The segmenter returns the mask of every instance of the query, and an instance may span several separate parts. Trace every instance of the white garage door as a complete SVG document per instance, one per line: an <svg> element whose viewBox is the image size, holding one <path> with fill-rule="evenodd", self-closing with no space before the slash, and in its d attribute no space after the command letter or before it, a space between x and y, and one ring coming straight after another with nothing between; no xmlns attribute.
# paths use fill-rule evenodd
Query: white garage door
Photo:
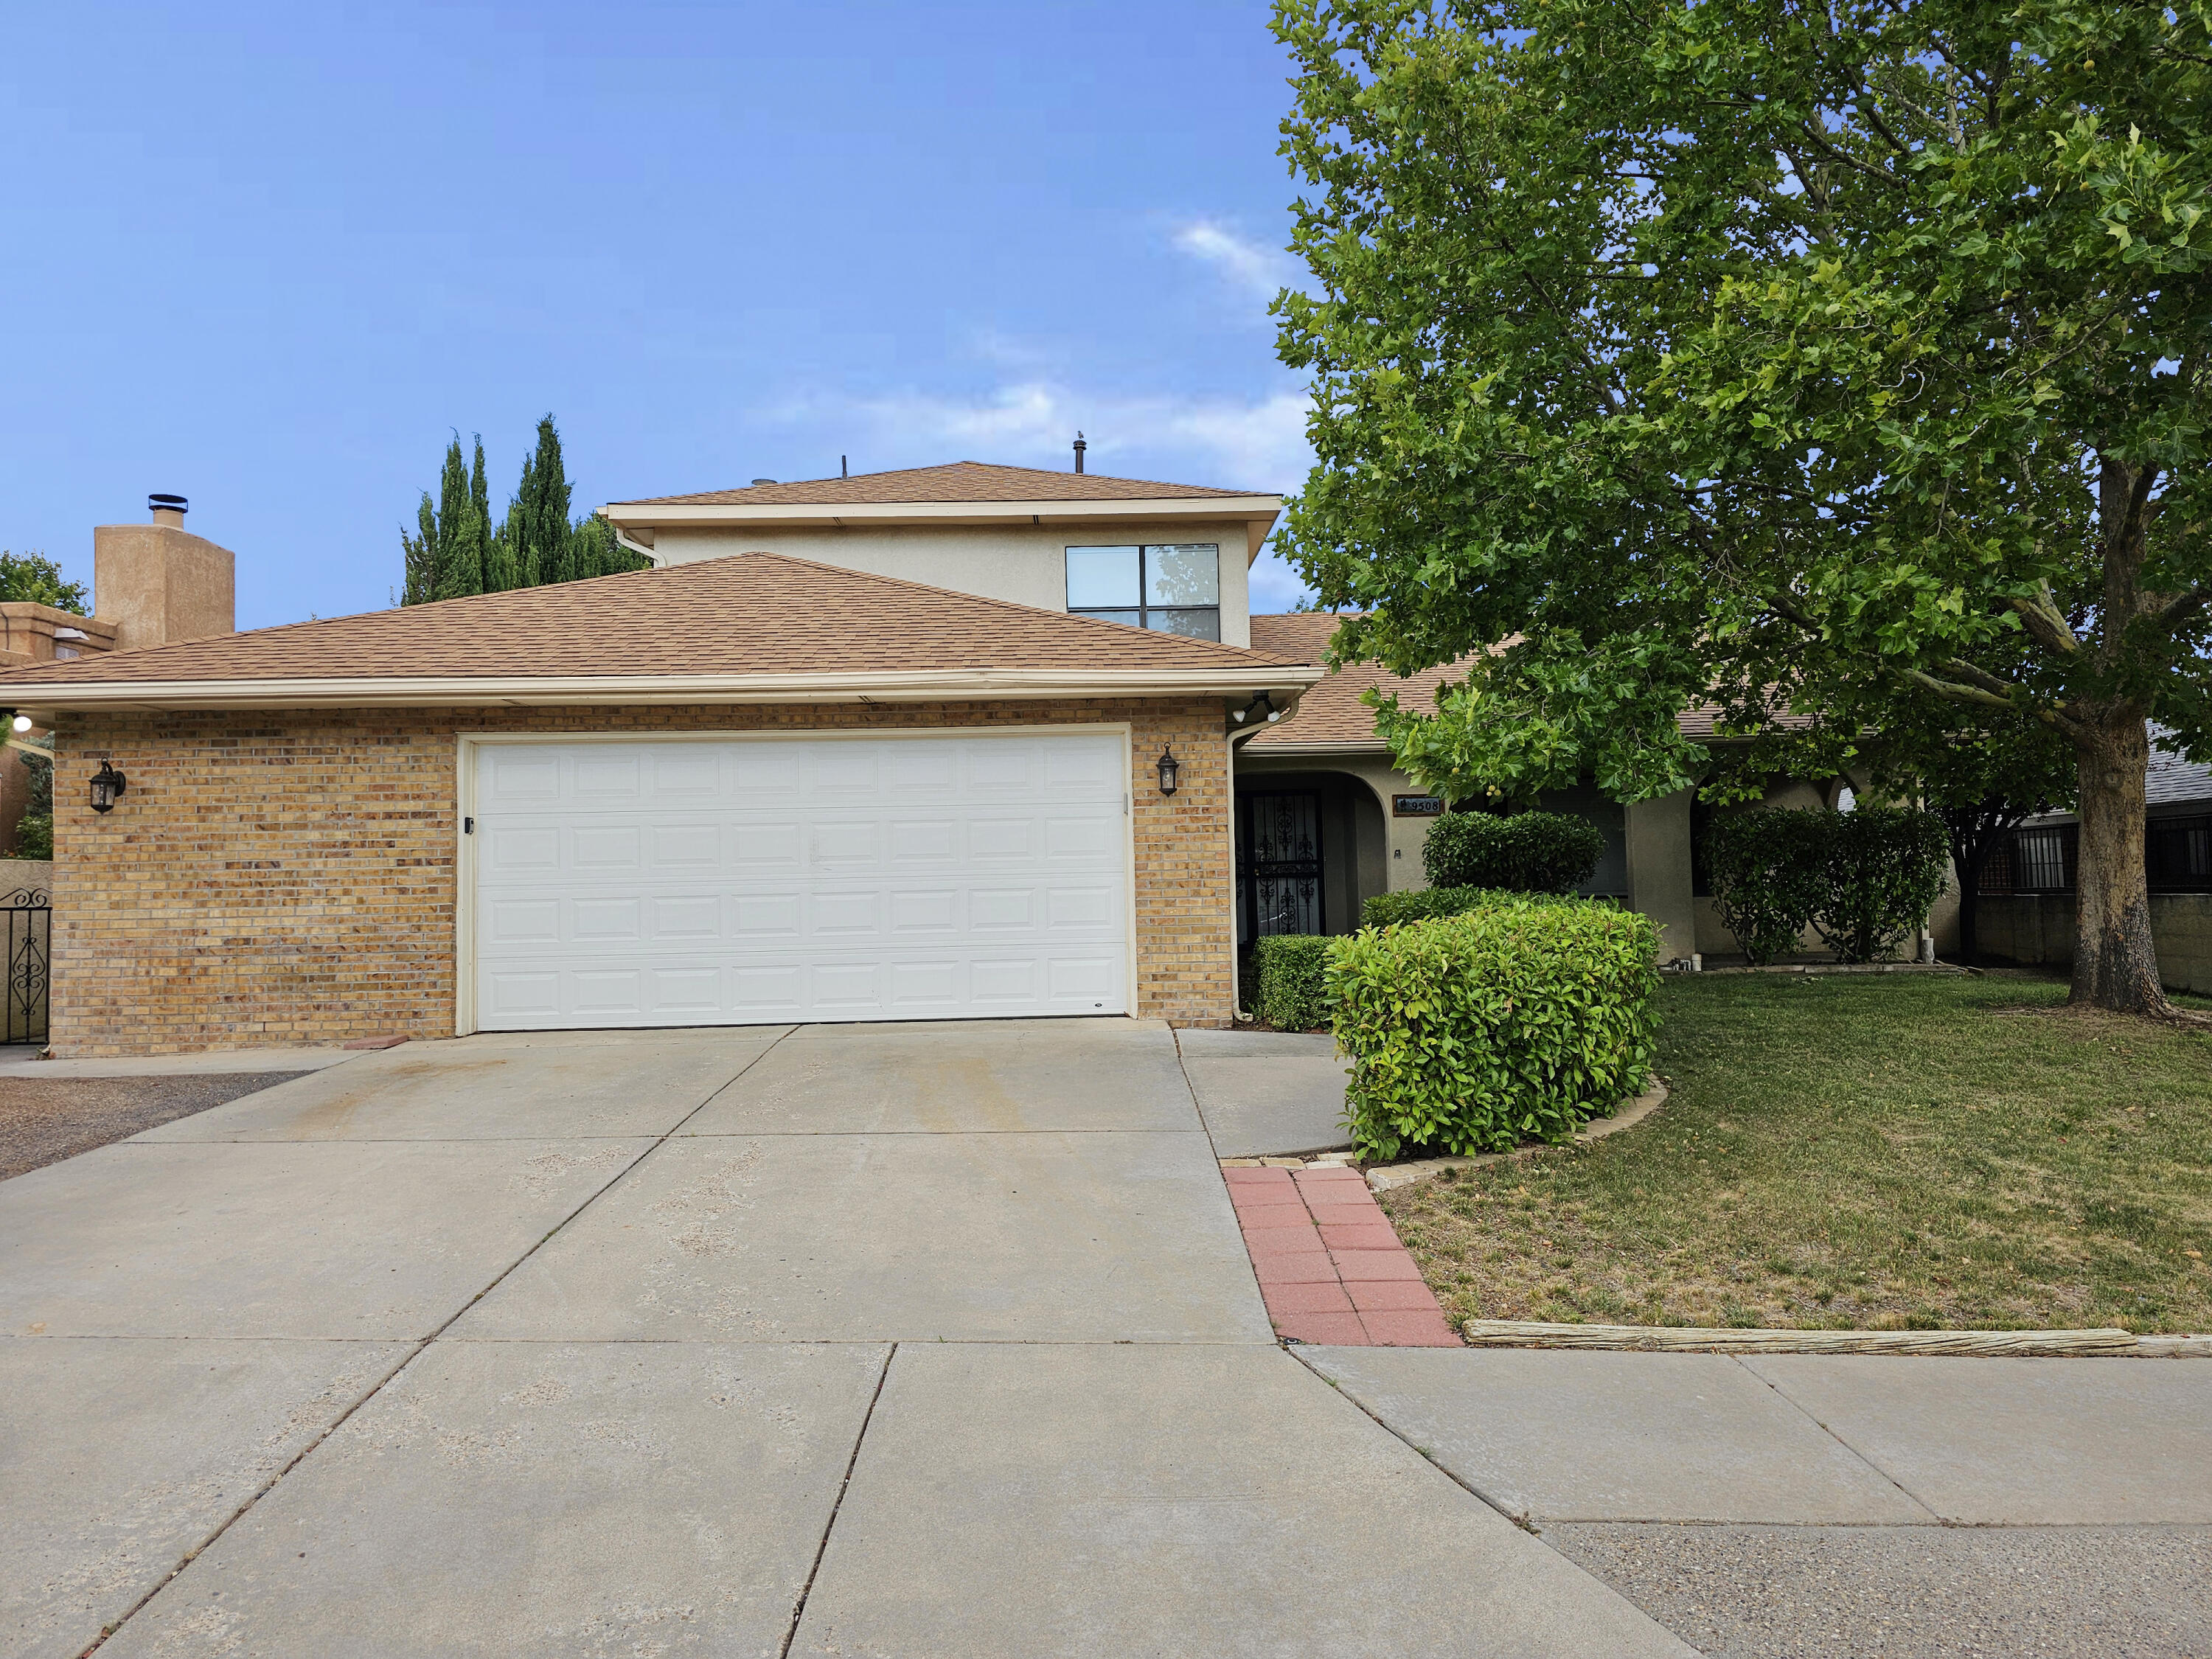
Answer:
<svg viewBox="0 0 2212 1659"><path fill-rule="evenodd" d="M1124 740L1120 732L476 744L473 916L477 1024L489 1030L1088 1014L1126 1012L1129 963Z"/></svg>

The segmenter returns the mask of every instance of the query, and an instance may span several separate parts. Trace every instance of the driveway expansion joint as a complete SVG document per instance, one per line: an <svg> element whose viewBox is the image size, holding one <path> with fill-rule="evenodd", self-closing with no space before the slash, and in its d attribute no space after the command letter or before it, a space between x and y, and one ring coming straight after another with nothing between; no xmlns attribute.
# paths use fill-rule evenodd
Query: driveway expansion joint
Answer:
<svg viewBox="0 0 2212 1659"><path fill-rule="evenodd" d="M675 1126L626 1163L586 1197L562 1219L459 1306L436 1328L413 1342L398 1361L253 1491L202 1540L184 1553L173 1565L117 1618L105 1626L79 1658L88 1659L259 1504L289 1474L427 1352L440 1337L555 1237L617 1183L692 1117L702 1110L783 1040L780 1036L748 1060Z"/></svg>

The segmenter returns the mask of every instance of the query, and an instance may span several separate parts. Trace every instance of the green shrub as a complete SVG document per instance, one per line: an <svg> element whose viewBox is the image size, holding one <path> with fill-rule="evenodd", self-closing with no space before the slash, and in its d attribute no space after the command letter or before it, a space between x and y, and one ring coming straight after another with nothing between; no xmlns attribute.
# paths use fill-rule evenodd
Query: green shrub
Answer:
<svg viewBox="0 0 2212 1659"><path fill-rule="evenodd" d="M1334 944L1326 979L1338 1045L1353 1062L1347 1117L1360 1156L1388 1160L1411 1148L1466 1155L1507 1149L1527 1139L1565 1141L1582 1123L1646 1086L1655 1049L1657 929L1647 916L1589 901L1519 897L1460 914L1363 932Z"/></svg>
<svg viewBox="0 0 2212 1659"><path fill-rule="evenodd" d="M1325 974L1331 939L1319 935L1285 935L1263 936L1253 941L1253 1012L1260 1019L1281 1030L1310 1030L1328 1023Z"/></svg>
<svg viewBox="0 0 2212 1659"><path fill-rule="evenodd" d="M1934 814L1905 809L1863 805L1853 811L1775 810L1747 811L1717 819L1709 832L1706 854L1717 913L1755 964L1799 947L1802 929L1811 927L1843 962L1869 962L1887 955L1923 923L1945 884L1948 844L1942 823Z"/></svg>
<svg viewBox="0 0 2212 1659"><path fill-rule="evenodd" d="M1946 884L1949 846L1947 830L1936 814L1909 809L1861 805L1850 813L1827 813L1823 900L1813 919L1814 927L1841 961L1863 963L1887 957L1923 925Z"/></svg>
<svg viewBox="0 0 2212 1659"><path fill-rule="evenodd" d="M1715 818L1707 834L1706 855L1716 911L1753 964L1763 964L1800 946L1802 933L1820 908L1825 884L1826 836L1822 812L1792 810L1746 811Z"/></svg>
<svg viewBox="0 0 2212 1659"><path fill-rule="evenodd" d="M51 816L27 815L18 822L15 835L15 857L27 860L51 860L52 856L52 821Z"/></svg>
<svg viewBox="0 0 2212 1659"><path fill-rule="evenodd" d="M1424 846L1423 864L1431 888L1486 888L1522 892L1570 893L1594 873L1606 848L1603 832L1584 820L1567 815L1531 811L1504 817L1480 812L1453 812L1432 823Z"/></svg>
<svg viewBox="0 0 2212 1659"><path fill-rule="evenodd" d="M1374 895L1363 902L1360 919L1362 927L1390 927L1410 921L1462 914L1504 896L1492 890L1474 887L1431 888L1425 890Z"/></svg>

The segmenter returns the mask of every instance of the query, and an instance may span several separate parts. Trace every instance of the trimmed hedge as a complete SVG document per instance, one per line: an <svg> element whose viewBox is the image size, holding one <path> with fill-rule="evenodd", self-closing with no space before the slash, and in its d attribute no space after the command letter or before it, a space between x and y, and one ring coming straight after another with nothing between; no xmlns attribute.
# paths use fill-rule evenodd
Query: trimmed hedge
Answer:
<svg viewBox="0 0 2212 1659"><path fill-rule="evenodd" d="M1432 887L1425 890L1374 895L1362 902L1361 922L1362 927L1389 927L1420 920L1462 914L1499 896L1493 890L1476 887Z"/></svg>
<svg viewBox="0 0 2212 1659"><path fill-rule="evenodd" d="M1571 815L1532 811L1504 817L1470 811L1451 813L1431 824L1422 851L1425 871L1432 888L1484 888L1538 893L1569 894L1594 873L1605 851L1605 835L1593 824Z"/></svg>
<svg viewBox="0 0 2212 1659"><path fill-rule="evenodd" d="M1647 1086L1656 1043L1656 926L1643 915L1592 901L1492 895L1477 908L1335 940L1325 975L1338 1045L1353 1064L1347 1116L1361 1158L1389 1160L1412 1148L1462 1155L1506 1150L1525 1140L1566 1141L1583 1122Z"/></svg>
<svg viewBox="0 0 2212 1659"><path fill-rule="evenodd" d="M1252 1011L1258 1018L1282 1030L1310 1030L1328 1023L1325 975L1331 939L1321 935L1263 935L1254 941Z"/></svg>
<svg viewBox="0 0 2212 1659"><path fill-rule="evenodd" d="M1949 840L1937 816L1914 810L1866 805L1847 814L1826 810L1772 809L1742 812L1716 819L1707 835L1706 853L1717 911L1753 963L1762 964L1799 947L1802 930L1810 926L1843 962L1864 963L1884 957L1923 922L1946 884Z"/></svg>

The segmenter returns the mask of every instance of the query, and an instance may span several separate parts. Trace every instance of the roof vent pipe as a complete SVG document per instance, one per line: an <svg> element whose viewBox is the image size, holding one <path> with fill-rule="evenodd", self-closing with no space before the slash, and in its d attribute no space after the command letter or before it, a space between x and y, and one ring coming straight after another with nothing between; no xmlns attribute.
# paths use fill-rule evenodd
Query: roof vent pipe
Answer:
<svg viewBox="0 0 2212 1659"><path fill-rule="evenodd" d="M1087 444L1082 432L1079 432L1073 443L1074 472L1081 476L1085 471L1085 454Z"/></svg>
<svg viewBox="0 0 2212 1659"><path fill-rule="evenodd" d="M765 477L756 477L750 480L750 486L755 487L776 484L777 481L772 478Z"/></svg>
<svg viewBox="0 0 2212 1659"><path fill-rule="evenodd" d="M151 493L147 499L154 524L181 529L185 515L188 509L187 499L180 495L164 493Z"/></svg>

